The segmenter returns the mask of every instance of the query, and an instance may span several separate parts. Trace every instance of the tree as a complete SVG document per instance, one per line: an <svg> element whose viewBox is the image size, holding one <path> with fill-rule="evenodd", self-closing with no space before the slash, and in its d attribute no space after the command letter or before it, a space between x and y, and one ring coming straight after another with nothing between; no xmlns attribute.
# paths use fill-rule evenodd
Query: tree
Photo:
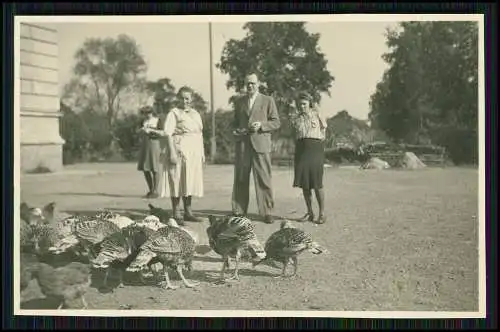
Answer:
<svg viewBox="0 0 500 332"><path fill-rule="evenodd" d="M282 136L291 136L286 116L293 106L293 102L298 91L306 91L312 95L316 103L321 102L321 92L330 95L329 90L333 84L334 78L327 69L327 61L324 54L320 50L318 44L320 35L307 33L304 22L251 22L245 24L243 28L247 31L247 35L241 40L231 39L225 44L220 61L216 66L222 73L230 75L226 85L228 89L232 89L237 93L243 92L245 76L253 72L257 73L262 84L262 92L272 95L275 99L282 119L282 125L280 131ZM231 97L230 102L235 100L238 96Z"/></svg>
<svg viewBox="0 0 500 332"><path fill-rule="evenodd" d="M326 144L328 148L335 148L341 146L348 146L353 149L357 149L361 145L370 140L370 128L366 122L352 117L346 110L342 110L332 117L327 120L326 139Z"/></svg>
<svg viewBox="0 0 500 332"><path fill-rule="evenodd" d="M151 81L146 83L146 87L150 94L154 95L155 104L158 109L160 113L168 113L168 111L174 107L178 106L178 102L177 95L178 91L169 78L162 78L155 81ZM192 103L192 107L202 114L206 112L208 108L208 103L204 99L201 94L193 90Z"/></svg>
<svg viewBox="0 0 500 332"><path fill-rule="evenodd" d="M449 140L451 136L456 137L456 131L472 133L477 132L478 96L478 27L476 22L402 22L396 30L387 30L387 45L390 51L382 57L390 65L371 98L371 111L369 117L374 127L384 130L393 140L408 143L431 143L448 145L453 141L459 144L456 139Z"/></svg>
<svg viewBox="0 0 500 332"><path fill-rule="evenodd" d="M130 89L140 85L146 70L146 64L135 40L128 36L121 34L116 39L110 38L88 38L75 54L76 63L73 69L74 78L65 89L64 99L82 102L86 106L94 111L103 113L110 127L120 110L119 105L120 95L126 92L130 93Z"/></svg>
<svg viewBox="0 0 500 332"><path fill-rule="evenodd" d="M60 118L60 132L61 136L65 141L63 148L63 160L64 164L69 164L83 159L87 144L91 138L91 132L81 117L62 102L60 104L60 111L62 115Z"/></svg>

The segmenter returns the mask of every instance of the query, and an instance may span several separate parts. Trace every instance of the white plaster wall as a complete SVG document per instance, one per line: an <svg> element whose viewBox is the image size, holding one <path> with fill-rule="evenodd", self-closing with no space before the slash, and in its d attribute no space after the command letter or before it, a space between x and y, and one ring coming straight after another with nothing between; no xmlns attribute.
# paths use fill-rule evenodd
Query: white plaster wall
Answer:
<svg viewBox="0 0 500 332"><path fill-rule="evenodd" d="M62 146L64 142L59 135L59 120L58 55L57 27L53 24L41 23L21 23L20 56L20 113L21 169L26 170L35 168L42 165L56 170L62 167Z"/></svg>

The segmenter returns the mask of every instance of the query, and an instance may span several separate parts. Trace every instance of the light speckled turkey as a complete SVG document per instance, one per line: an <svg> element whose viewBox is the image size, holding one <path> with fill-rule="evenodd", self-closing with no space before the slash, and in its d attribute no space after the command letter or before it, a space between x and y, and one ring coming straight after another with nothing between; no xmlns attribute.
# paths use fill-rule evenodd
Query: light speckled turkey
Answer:
<svg viewBox="0 0 500 332"><path fill-rule="evenodd" d="M94 259L99 251L99 246L104 239L110 235L120 231L120 227L114 223L110 221L99 219L91 219L83 218L76 221L71 225L71 233L58 241L54 246L49 249L53 254L58 254L74 249L79 250L79 247L82 247L83 252L90 260Z"/></svg>
<svg viewBox="0 0 500 332"><path fill-rule="evenodd" d="M169 278L168 271L169 266L177 271L183 282L186 287L194 287L199 284L195 282L189 282L184 276L183 271L183 267L190 267L191 265L195 250L195 242L191 236L186 232L178 227L167 226L160 229L150 236L148 240L141 246L139 253L134 261L128 266L127 271L135 272L143 270L154 260L162 263L163 267L163 271L165 278L164 289L176 289L178 286L173 286Z"/></svg>

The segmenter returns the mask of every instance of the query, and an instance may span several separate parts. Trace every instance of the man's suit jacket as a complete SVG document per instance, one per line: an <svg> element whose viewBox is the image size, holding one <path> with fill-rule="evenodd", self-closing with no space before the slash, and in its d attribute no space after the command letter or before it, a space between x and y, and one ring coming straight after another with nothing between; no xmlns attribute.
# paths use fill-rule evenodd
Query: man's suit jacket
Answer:
<svg viewBox="0 0 500 332"><path fill-rule="evenodd" d="M248 108L249 100L249 96L243 96L236 102L234 114L234 121L233 125L235 129L248 129L250 124L254 122L261 122L261 128L258 132L252 133L241 139L248 140L257 153L270 153L272 149L271 132L280 128L280 120L277 108L274 99L270 96L264 95L259 93L257 96L251 109Z"/></svg>

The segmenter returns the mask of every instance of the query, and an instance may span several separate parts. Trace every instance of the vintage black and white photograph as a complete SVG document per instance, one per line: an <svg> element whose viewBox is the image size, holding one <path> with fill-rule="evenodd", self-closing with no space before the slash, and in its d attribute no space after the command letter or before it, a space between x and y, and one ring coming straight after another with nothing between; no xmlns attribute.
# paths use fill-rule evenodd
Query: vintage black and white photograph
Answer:
<svg viewBox="0 0 500 332"><path fill-rule="evenodd" d="M20 315L157 316L418 317L486 317L484 187L484 112L483 15L388 15L164 16L73 16L15 17L15 191L14 312Z"/></svg>

